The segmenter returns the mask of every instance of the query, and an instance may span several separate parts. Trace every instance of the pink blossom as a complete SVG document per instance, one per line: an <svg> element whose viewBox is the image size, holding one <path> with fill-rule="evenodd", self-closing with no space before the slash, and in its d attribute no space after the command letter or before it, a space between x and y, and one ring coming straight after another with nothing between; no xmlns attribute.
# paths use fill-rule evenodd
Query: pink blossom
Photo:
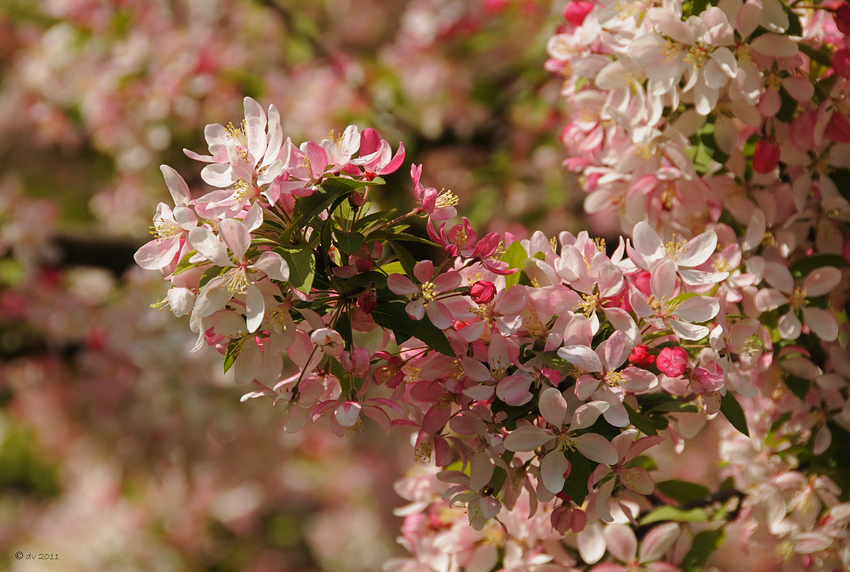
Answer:
<svg viewBox="0 0 850 572"><path fill-rule="evenodd" d="M688 354L682 347L668 347L663 349L656 360L656 364L661 372L670 377L677 377L682 375L686 370L688 363Z"/></svg>
<svg viewBox="0 0 850 572"><path fill-rule="evenodd" d="M487 304L493 300L496 294L496 286L491 282L483 280L479 280L471 285L469 294L470 296L476 304Z"/></svg>
<svg viewBox="0 0 850 572"><path fill-rule="evenodd" d="M758 173L768 173L773 171L777 166L779 162L781 154L781 148L773 139L762 139L757 143L753 158L753 169Z"/></svg>
<svg viewBox="0 0 850 572"><path fill-rule="evenodd" d="M593 3L579 0L577 1L571 1L567 6L564 12L564 18L570 22L574 26L581 26L587 15L593 8Z"/></svg>

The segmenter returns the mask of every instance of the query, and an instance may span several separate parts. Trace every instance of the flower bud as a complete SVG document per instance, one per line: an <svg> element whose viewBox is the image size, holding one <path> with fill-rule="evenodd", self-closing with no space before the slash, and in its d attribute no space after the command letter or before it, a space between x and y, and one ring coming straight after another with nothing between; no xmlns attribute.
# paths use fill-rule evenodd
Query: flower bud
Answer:
<svg viewBox="0 0 850 572"><path fill-rule="evenodd" d="M767 139L763 139L758 142L756 146L753 158L753 169L758 173L764 174L773 171L777 166L779 162L781 154L781 149L773 140Z"/></svg>
<svg viewBox="0 0 850 572"><path fill-rule="evenodd" d="M478 280L470 287L469 296L478 304L486 304L492 301L496 294L496 286L491 282L483 280Z"/></svg>
<svg viewBox="0 0 850 572"><path fill-rule="evenodd" d="M648 352L648 346L644 345L638 345L633 350L628 359L628 361L639 367L646 367L655 362L656 358Z"/></svg>
<svg viewBox="0 0 850 572"><path fill-rule="evenodd" d="M584 1L572 1L567 6L564 13L564 17L574 26L581 26L586 16L593 9L593 3Z"/></svg>
<svg viewBox="0 0 850 572"><path fill-rule="evenodd" d="M682 375L686 370L688 362L688 353L681 347L668 347L663 349L657 358L656 365L661 372L670 377L677 377Z"/></svg>
<svg viewBox="0 0 850 572"><path fill-rule="evenodd" d="M834 69L836 73L845 78L850 78L850 49L842 48L834 53L831 63L832 68Z"/></svg>
<svg viewBox="0 0 850 572"><path fill-rule="evenodd" d="M827 132L830 138L837 142L844 143L850 142L850 124L843 114L837 111L833 113L827 126Z"/></svg>
<svg viewBox="0 0 850 572"><path fill-rule="evenodd" d="M850 35L850 5L846 2L841 2L841 5L835 10L834 17L836 25L840 32L846 35Z"/></svg>

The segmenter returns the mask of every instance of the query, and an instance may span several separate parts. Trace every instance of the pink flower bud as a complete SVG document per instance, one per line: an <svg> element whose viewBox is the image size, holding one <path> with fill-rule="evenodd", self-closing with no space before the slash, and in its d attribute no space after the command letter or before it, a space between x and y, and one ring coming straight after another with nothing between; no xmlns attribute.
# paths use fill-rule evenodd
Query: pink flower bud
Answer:
<svg viewBox="0 0 850 572"><path fill-rule="evenodd" d="M476 304L486 304L490 302L494 299L496 292L496 286L491 282L483 280L475 282L470 288L469 296L470 296Z"/></svg>
<svg viewBox="0 0 850 572"><path fill-rule="evenodd" d="M850 78L850 49L842 48L834 53L831 64L836 73L846 78Z"/></svg>
<svg viewBox="0 0 850 572"><path fill-rule="evenodd" d="M648 346L644 345L638 345L633 350L628 360L635 365L641 367L645 367L651 365L657 359L648 352Z"/></svg>
<svg viewBox="0 0 850 572"><path fill-rule="evenodd" d="M677 377L682 375L686 370L688 362L688 353L681 347L669 347L663 349L659 355L656 362L658 369L663 373L670 377Z"/></svg>
<svg viewBox="0 0 850 572"><path fill-rule="evenodd" d="M568 4L565 10L564 15L565 19L575 26L581 26L588 13L592 10L593 6L592 2L580 1L573 1Z"/></svg>
<svg viewBox="0 0 850 572"><path fill-rule="evenodd" d="M841 5L834 11L834 19L837 27L844 35L850 35L850 4L841 1Z"/></svg>
<svg viewBox="0 0 850 572"><path fill-rule="evenodd" d="M758 173L764 174L773 171L777 166L779 162L781 154L781 149L775 142L769 139L762 139L756 146L753 159L753 169Z"/></svg>
<svg viewBox="0 0 850 572"><path fill-rule="evenodd" d="M830 138L837 142L845 143L850 141L850 124L843 114L837 111L833 113L833 114L827 127L827 132Z"/></svg>
<svg viewBox="0 0 850 572"><path fill-rule="evenodd" d="M723 371L717 363L712 361L711 363L707 364L706 368L699 367L694 369L690 380L693 391L698 394L702 395L720 390L724 384L724 378Z"/></svg>

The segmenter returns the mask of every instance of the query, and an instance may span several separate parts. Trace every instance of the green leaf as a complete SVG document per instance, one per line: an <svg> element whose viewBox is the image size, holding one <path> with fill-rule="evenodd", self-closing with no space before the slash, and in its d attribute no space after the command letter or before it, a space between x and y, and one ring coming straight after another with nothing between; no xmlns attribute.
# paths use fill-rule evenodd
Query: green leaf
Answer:
<svg viewBox="0 0 850 572"><path fill-rule="evenodd" d="M355 254L363 245L365 241L365 236L358 232L349 232L336 229L334 233L336 240L342 251L348 254Z"/></svg>
<svg viewBox="0 0 850 572"><path fill-rule="evenodd" d="M354 223L353 230L358 231L364 230L375 223L382 221L388 222L392 220L397 212L397 209L389 209L372 213L359 219Z"/></svg>
<svg viewBox="0 0 850 572"><path fill-rule="evenodd" d="M623 403L628 413L629 419L632 425L633 425L642 432L647 435L657 435L657 431L651 420L647 417L636 411L627 404Z"/></svg>
<svg viewBox="0 0 850 572"><path fill-rule="evenodd" d="M678 480L673 479L659 482L655 484L655 489L662 494L677 501L681 505L686 504L704 499L711 494L708 488L702 485L686 481Z"/></svg>
<svg viewBox="0 0 850 572"><path fill-rule="evenodd" d="M687 402L675 400L659 404L645 411L654 413L681 412L698 412L698 409L692 404Z"/></svg>
<svg viewBox="0 0 850 572"><path fill-rule="evenodd" d="M189 259L196 254L197 254L197 250L190 250L182 257L174 271L172 275L177 275L182 273L189 269L204 265L210 262L205 260L205 261L198 263L190 263Z"/></svg>
<svg viewBox="0 0 850 572"><path fill-rule="evenodd" d="M682 572L699 572L702 570L712 553L722 545L725 539L726 533L722 527L716 530L709 530L701 532L695 536L691 548L684 558L680 566Z"/></svg>
<svg viewBox="0 0 850 572"><path fill-rule="evenodd" d="M797 48L811 59L827 67L831 67L832 52L826 45L819 48L815 48L800 41ZM786 11L789 8L785 7Z"/></svg>
<svg viewBox="0 0 850 572"><path fill-rule="evenodd" d="M353 338L352 326L349 313L344 311L340 315L333 327L340 335L345 343L345 348L351 351L353 344Z"/></svg>
<svg viewBox="0 0 850 572"><path fill-rule="evenodd" d="M820 254L807 257L793 264L789 269L795 278L802 278L807 276L816 269L829 266L841 269L850 267L850 263L842 256L834 254ZM847 184L850 184L850 176L848 176Z"/></svg>
<svg viewBox="0 0 850 572"><path fill-rule="evenodd" d="M643 468L648 471L654 471L658 469L658 466L656 462L653 458L646 455L638 455L628 463L630 467L636 467Z"/></svg>
<svg viewBox="0 0 850 572"><path fill-rule="evenodd" d="M802 36L802 31L803 33L801 22L799 16L791 10L791 8L783 3L782 6L789 20L789 26L784 35L798 37Z"/></svg>
<svg viewBox="0 0 850 572"><path fill-rule="evenodd" d="M412 279L414 276L414 269L416 262L415 258L410 253L407 249L394 242L390 242L391 247L395 253L407 276Z"/></svg>
<svg viewBox="0 0 850 572"><path fill-rule="evenodd" d="M394 261L380 267L380 269L388 275L395 273L401 274L405 274L404 266L398 261Z"/></svg>
<svg viewBox="0 0 850 572"><path fill-rule="evenodd" d="M787 375L784 380L788 388L801 400L805 400L811 387L811 382L802 378L790 375Z"/></svg>
<svg viewBox="0 0 850 572"><path fill-rule="evenodd" d="M722 396L720 410L731 424L741 433L749 437L745 414L740 404L731 391L727 391L726 395Z"/></svg>
<svg viewBox="0 0 850 572"><path fill-rule="evenodd" d="M570 495L575 503L581 507L588 493L588 480L593 470L597 464L593 464L580 453L576 451L568 450L566 453L567 458L570 462L571 470L562 490L566 494ZM558 454L556 450L549 454Z"/></svg>
<svg viewBox="0 0 850 572"><path fill-rule="evenodd" d="M794 117L798 104L798 103L788 92L784 87L780 87L779 91L781 98L781 106L775 117L780 121L784 123L789 123Z"/></svg>
<svg viewBox="0 0 850 572"><path fill-rule="evenodd" d="M345 286L356 288L365 288L370 286L374 282L376 290L386 288L387 280L387 276L382 273L373 270L365 273L355 275L355 276L349 279L345 280Z"/></svg>
<svg viewBox="0 0 850 572"><path fill-rule="evenodd" d="M204 272L199 282L199 288L201 289L211 280L226 271L224 267L214 266Z"/></svg>
<svg viewBox="0 0 850 572"><path fill-rule="evenodd" d="M377 306L370 315L378 325L409 337L414 337L421 341L428 347L450 357L457 357L444 333L430 322L426 315L420 322L412 319L406 314L404 302L388 302Z"/></svg>
<svg viewBox="0 0 850 572"><path fill-rule="evenodd" d="M703 522L709 520L709 515L701 508L686 509L670 506L662 506L651 511L639 521L640 525L644 525L657 522L666 521L689 522Z"/></svg>
<svg viewBox="0 0 850 572"><path fill-rule="evenodd" d="M235 361L235 355L234 351L237 345L238 339L231 339L228 345L225 356L223 364L225 374L232 366Z"/></svg>
<svg viewBox="0 0 850 572"><path fill-rule="evenodd" d="M328 208L339 195L341 191L337 189L328 190L321 186L310 195L306 197L301 197L296 200L293 210L293 221L292 228L300 229L306 226L314 220L320 213Z"/></svg>
<svg viewBox="0 0 850 572"><path fill-rule="evenodd" d="M520 269L521 263L529 257L519 241L515 241L507 248L505 252L500 258L500 260L508 263L509 268ZM518 283L520 279L520 273L517 272L506 276L505 275L506 289Z"/></svg>
<svg viewBox="0 0 850 572"><path fill-rule="evenodd" d="M316 264L314 255L311 249L306 246L297 246L295 247L280 247L274 250L288 263L290 273L289 283L298 290L305 293L309 293L314 279L316 268Z"/></svg>
<svg viewBox="0 0 850 572"><path fill-rule="evenodd" d="M537 352L536 354L539 359L547 366L558 371L564 376L573 370L573 365L568 361L560 357L555 354L542 352Z"/></svg>

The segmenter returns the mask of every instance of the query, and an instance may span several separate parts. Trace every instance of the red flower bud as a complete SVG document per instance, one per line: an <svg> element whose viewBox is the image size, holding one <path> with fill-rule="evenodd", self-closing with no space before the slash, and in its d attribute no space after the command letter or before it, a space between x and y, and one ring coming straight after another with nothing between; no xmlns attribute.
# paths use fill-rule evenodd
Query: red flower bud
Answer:
<svg viewBox="0 0 850 572"><path fill-rule="evenodd" d="M779 163L781 152L780 147L772 139L763 139L758 142L756 146L753 158L753 169L758 173L764 174L773 171Z"/></svg>
<svg viewBox="0 0 850 572"><path fill-rule="evenodd" d="M850 35L850 5L846 2L841 2L841 5L834 11L834 20L839 31L846 35Z"/></svg>
<svg viewBox="0 0 850 572"><path fill-rule="evenodd" d="M581 26L586 16L593 9L593 3L584 1L573 1L568 4L563 15L573 26Z"/></svg>
<svg viewBox="0 0 850 572"><path fill-rule="evenodd" d="M638 345L633 350L628 359L628 361L639 367L647 367L656 361L656 358L648 352L648 346L644 345Z"/></svg>
<svg viewBox="0 0 850 572"><path fill-rule="evenodd" d="M842 48L834 53L831 63L832 67L835 71L837 73L843 77L850 78L850 49Z"/></svg>
<svg viewBox="0 0 850 572"><path fill-rule="evenodd" d="M486 304L490 302L494 299L496 292L496 287L492 282L481 280L474 282L470 288L469 295L477 304Z"/></svg>
<svg viewBox="0 0 850 572"><path fill-rule="evenodd" d="M680 377L685 371L688 364L688 353L681 347L667 347L662 350L657 359L656 365L660 371L670 377Z"/></svg>
<svg viewBox="0 0 850 572"><path fill-rule="evenodd" d="M835 141L843 143L850 142L850 124L843 114L837 111L833 113L827 126L827 132L830 138L831 138Z"/></svg>

